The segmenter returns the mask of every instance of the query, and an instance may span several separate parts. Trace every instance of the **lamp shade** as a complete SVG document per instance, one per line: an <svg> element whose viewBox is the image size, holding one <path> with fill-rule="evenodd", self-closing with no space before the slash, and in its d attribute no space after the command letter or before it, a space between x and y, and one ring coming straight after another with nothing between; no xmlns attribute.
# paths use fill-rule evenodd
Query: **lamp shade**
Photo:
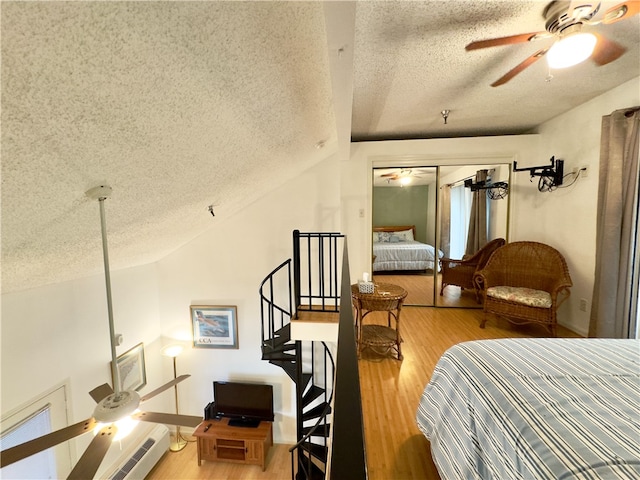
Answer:
<svg viewBox="0 0 640 480"><path fill-rule="evenodd" d="M552 45L547 54L547 61L550 68L558 69L565 68L575 65L585 60L591 56L597 42L596 35L581 32L568 35Z"/></svg>
<svg viewBox="0 0 640 480"><path fill-rule="evenodd" d="M162 355L170 357L175 357L179 356L182 352L183 350L183 346L181 345L169 345L164 347L163 347L161 351Z"/></svg>

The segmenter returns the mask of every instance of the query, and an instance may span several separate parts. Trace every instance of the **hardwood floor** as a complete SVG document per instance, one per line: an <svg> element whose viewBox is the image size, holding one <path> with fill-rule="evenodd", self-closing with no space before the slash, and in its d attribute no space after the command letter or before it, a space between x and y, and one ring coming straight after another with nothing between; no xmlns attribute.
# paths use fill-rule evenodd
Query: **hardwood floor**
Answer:
<svg viewBox="0 0 640 480"><path fill-rule="evenodd" d="M541 337L547 334L542 327L530 326L516 327L503 320L490 319L485 329L478 327L483 311L475 309L404 307L401 314L401 330L404 360L400 362L389 356L380 356L369 350L364 351L359 363L368 472L370 480L394 480L411 479L440 480L430 455L429 444L416 425L415 416L421 394L432 373L436 363L445 350L457 343L470 340L515 337ZM262 472L258 466L203 462L198 468L195 445L191 442L183 452L166 454L147 478L152 479L251 479L284 480L291 478L288 445L274 445L268 453L266 471ZM379 323L387 322L383 312L374 312L366 318ZM559 326L558 336L575 337L574 333Z"/></svg>
<svg viewBox="0 0 640 480"><path fill-rule="evenodd" d="M460 287L452 285L448 286L444 289L443 296L439 295L441 283L441 276L439 273L436 278L436 289L434 293L434 278L432 273L417 274L401 273L375 273L374 280L378 282L395 284L400 286L407 290L408 294L404 302L405 305L418 306L432 306L435 304L444 307L482 308L477 302L474 290L462 290Z"/></svg>
<svg viewBox="0 0 640 480"><path fill-rule="evenodd" d="M246 465L231 463L217 463L203 461L200 467L197 463L197 450L195 442L189 442L181 452L167 452L156 465L146 478L146 480L160 479L167 480L192 479L215 479L252 480L256 479L265 480L287 480L291 478L291 470L290 455L288 451L289 446L280 444L273 445L269 450L266 460L266 465L264 473L259 465Z"/></svg>

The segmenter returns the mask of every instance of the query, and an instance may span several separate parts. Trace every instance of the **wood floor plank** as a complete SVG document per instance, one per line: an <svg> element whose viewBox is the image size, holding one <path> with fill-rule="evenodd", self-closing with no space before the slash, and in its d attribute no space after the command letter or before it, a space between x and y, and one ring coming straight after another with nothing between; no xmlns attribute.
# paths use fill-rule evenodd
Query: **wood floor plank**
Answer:
<svg viewBox="0 0 640 480"><path fill-rule="evenodd" d="M415 416L422 391L427 383L440 356L449 348L458 343L471 340L516 337L538 337L546 335L546 330L536 326L515 327L507 322L493 319L483 330L478 327L483 314L482 310L443 308L403 307L400 320L403 343L404 360L401 362L389 356L380 356L369 350L364 351L359 363L369 480L390 480L415 479L440 480L437 470L431 459L429 443L419 430L415 421ZM376 312L370 315L372 321L383 323L386 319L383 314ZM558 336L578 336L560 326Z"/></svg>
<svg viewBox="0 0 640 480"><path fill-rule="evenodd" d="M359 363L368 473L370 480L402 480L406 479L441 480L431 459L429 443L418 429L415 418L420 397L440 356L450 347L460 342L479 339L518 337L544 337L547 331L539 326L514 326L503 320L490 319L485 329L478 328L483 311L475 309L404 307L401 314L401 330L404 341L402 345L404 357L402 361L367 350L363 353ZM148 476L149 480L200 479L248 479L285 480L291 478L288 445L274 445L268 454L265 473L257 466L205 462L198 468L195 444L191 443L180 453L167 453ZM367 316L367 320L386 324L386 314L375 312ZM559 326L558 336L573 337L578 336Z"/></svg>

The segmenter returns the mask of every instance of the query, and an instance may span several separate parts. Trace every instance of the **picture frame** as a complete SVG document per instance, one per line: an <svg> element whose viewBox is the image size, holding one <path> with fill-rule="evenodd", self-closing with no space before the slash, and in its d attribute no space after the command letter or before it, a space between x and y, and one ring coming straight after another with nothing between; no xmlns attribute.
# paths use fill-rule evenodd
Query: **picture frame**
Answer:
<svg viewBox="0 0 640 480"><path fill-rule="evenodd" d="M190 306L193 341L194 348L205 348L238 349L237 316L237 306L215 306L193 305Z"/></svg>
<svg viewBox="0 0 640 480"><path fill-rule="evenodd" d="M120 382L120 388L122 391L127 390L133 390L138 391L144 387L147 382L146 375L144 349L144 344L141 342L116 358L116 366ZM112 379L113 384L115 384L115 379Z"/></svg>

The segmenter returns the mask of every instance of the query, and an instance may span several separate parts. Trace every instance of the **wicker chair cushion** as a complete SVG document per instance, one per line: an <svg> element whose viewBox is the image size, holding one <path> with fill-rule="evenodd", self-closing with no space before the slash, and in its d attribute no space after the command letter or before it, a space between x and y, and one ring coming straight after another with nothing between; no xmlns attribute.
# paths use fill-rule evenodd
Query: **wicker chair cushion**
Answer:
<svg viewBox="0 0 640 480"><path fill-rule="evenodd" d="M548 292L524 287L500 286L487 288L487 296L502 300L509 301L529 306L541 308L551 308L552 304L551 296Z"/></svg>

